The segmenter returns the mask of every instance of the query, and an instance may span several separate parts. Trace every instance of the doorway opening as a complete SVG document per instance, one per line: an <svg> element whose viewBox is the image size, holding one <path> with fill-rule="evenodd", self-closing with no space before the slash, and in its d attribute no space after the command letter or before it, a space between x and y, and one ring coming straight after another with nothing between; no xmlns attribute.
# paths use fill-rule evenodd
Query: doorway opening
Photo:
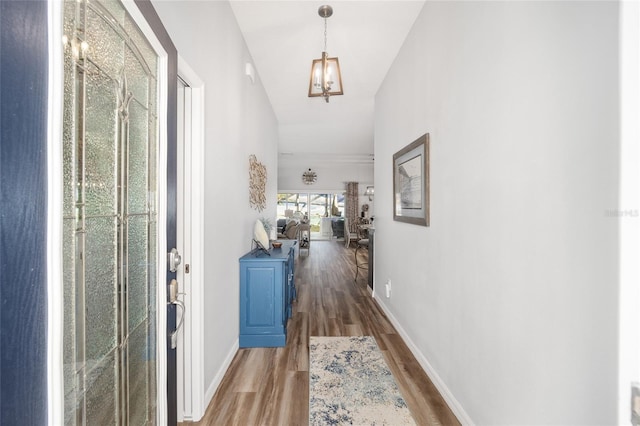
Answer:
<svg viewBox="0 0 640 426"><path fill-rule="evenodd" d="M299 220L308 220L311 230L311 238L314 240L330 240L333 238L339 238L342 236L337 234L334 222L343 220L345 208L345 196L341 193L278 193L277 210L277 217L279 226L287 221L292 219Z"/></svg>

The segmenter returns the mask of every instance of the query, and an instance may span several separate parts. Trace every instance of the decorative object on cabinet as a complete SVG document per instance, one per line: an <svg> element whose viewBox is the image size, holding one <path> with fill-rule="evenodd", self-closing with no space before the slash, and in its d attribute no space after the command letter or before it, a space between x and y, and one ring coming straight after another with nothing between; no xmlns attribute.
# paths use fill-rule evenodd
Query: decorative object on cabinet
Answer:
<svg viewBox="0 0 640 426"><path fill-rule="evenodd" d="M266 166L258 161L256 155L250 155L249 160L249 176L250 180L249 187L249 198L250 206L260 212L266 208L266 198L265 194L267 178L267 173Z"/></svg>
<svg viewBox="0 0 640 426"><path fill-rule="evenodd" d="M286 346L287 320L292 316L291 305L296 296L296 292L294 280L294 248L296 240L282 241L282 247L270 249L270 256L265 256L261 251L253 251L239 258L240 270L240 327L239 344L240 348L251 347L273 347Z"/></svg>
<svg viewBox="0 0 640 426"><path fill-rule="evenodd" d="M317 180L317 173L313 171L310 168L302 174L302 180L304 184L310 185L316 182Z"/></svg>
<svg viewBox="0 0 640 426"><path fill-rule="evenodd" d="M270 218L261 217L260 219L267 234L270 234L273 228L273 225Z"/></svg>
<svg viewBox="0 0 640 426"><path fill-rule="evenodd" d="M259 219L257 219L254 225L254 236L253 238L259 248L263 250L268 252L269 242L269 238L262 221Z"/></svg>
<svg viewBox="0 0 640 426"><path fill-rule="evenodd" d="M394 203L393 220L425 226L429 226L430 212L429 189L429 134L426 133L393 155L393 183Z"/></svg>

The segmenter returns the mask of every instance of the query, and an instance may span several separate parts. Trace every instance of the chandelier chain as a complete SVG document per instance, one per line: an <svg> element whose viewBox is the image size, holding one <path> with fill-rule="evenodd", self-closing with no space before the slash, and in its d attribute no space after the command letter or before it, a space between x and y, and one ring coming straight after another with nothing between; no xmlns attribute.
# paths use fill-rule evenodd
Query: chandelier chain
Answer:
<svg viewBox="0 0 640 426"><path fill-rule="evenodd" d="M327 19L325 16L324 21L324 52L327 52Z"/></svg>

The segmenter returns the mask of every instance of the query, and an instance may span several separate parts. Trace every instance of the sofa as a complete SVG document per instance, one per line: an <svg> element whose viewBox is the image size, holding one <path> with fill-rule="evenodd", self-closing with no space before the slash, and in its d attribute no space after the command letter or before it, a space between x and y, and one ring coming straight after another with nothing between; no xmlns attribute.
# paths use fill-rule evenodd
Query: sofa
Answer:
<svg viewBox="0 0 640 426"><path fill-rule="evenodd" d="M299 223L296 219L277 219L277 239L297 239L297 235L298 231Z"/></svg>

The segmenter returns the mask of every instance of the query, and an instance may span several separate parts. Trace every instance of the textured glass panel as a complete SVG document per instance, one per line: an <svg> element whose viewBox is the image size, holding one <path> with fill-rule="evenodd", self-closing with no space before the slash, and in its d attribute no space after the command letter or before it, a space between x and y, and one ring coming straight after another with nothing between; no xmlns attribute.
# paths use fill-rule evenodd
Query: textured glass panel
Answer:
<svg viewBox="0 0 640 426"><path fill-rule="evenodd" d="M74 188L76 187L74 173L74 164L73 155L75 147L75 141L74 137L76 129L75 116L76 95L75 92L75 63L71 52L71 44L69 41L65 47L64 64L64 93L63 118L63 216L72 216L74 213ZM64 3L65 17L63 27L64 34L68 40L73 40L75 33L75 10L77 2L73 1Z"/></svg>
<svg viewBox="0 0 640 426"><path fill-rule="evenodd" d="M152 318L155 318L156 304L157 271L157 264L154 255L156 253L157 223L154 219L150 224L149 229L148 246L150 255L148 260L149 268L148 266L149 282L149 311Z"/></svg>
<svg viewBox="0 0 640 426"><path fill-rule="evenodd" d="M83 395L84 394L75 388L71 389L67 389L65 384L65 395L64 418L64 425L73 426L77 424L76 419L78 415L78 411L79 405L82 401Z"/></svg>
<svg viewBox="0 0 640 426"><path fill-rule="evenodd" d="M150 379L149 384L150 400L150 404L148 408L148 415L151 423L155 423L157 394L156 372L157 330L155 321L157 308L157 288L158 284L157 277L157 265L155 256L157 252L156 246L157 230L157 224L154 219L150 224L149 231L149 292L148 296L149 302L149 313L148 322L150 320L147 351L149 360L148 364Z"/></svg>
<svg viewBox="0 0 640 426"><path fill-rule="evenodd" d="M130 425L143 425L147 424L148 408L150 400L149 395L150 376L155 369L155 353L150 353L147 343L149 338L148 322L146 319L132 332L128 340L129 380L129 403L130 411L129 415Z"/></svg>
<svg viewBox="0 0 640 426"><path fill-rule="evenodd" d="M147 216L129 216L128 221L128 260L127 264L128 284L128 298L129 330L135 329L148 314L148 270L149 266L148 255L148 237Z"/></svg>
<svg viewBox="0 0 640 426"><path fill-rule="evenodd" d="M149 128L148 126L149 134L149 152L148 189L148 200L152 213L157 211L156 189L157 187L157 150L158 145L157 134L157 122L154 115L150 115L149 120Z"/></svg>
<svg viewBox="0 0 640 426"><path fill-rule="evenodd" d="M92 61L101 69L114 79L118 78L123 68L124 60L124 42L120 35L107 24L108 18L104 18L90 7L87 10L87 19L86 40L88 44L88 48L87 52L88 58Z"/></svg>
<svg viewBox="0 0 640 426"><path fill-rule="evenodd" d="M146 213L147 209L148 175L148 131L147 111L140 106L137 102L133 101L130 105L129 137L128 154L129 152L128 183L128 211L130 214L135 213Z"/></svg>
<svg viewBox="0 0 640 426"><path fill-rule="evenodd" d="M150 116L153 117L154 122L156 120L158 115L157 107L157 95L158 81L154 78L150 78L150 82L149 103L148 108L150 112Z"/></svg>
<svg viewBox="0 0 640 426"><path fill-rule="evenodd" d="M72 415L75 410L76 403L75 366L75 341L76 337L75 332L75 310L76 306L75 301L75 219L65 219L63 222L63 288L64 299L63 312L63 366L65 398L65 413Z"/></svg>
<svg viewBox="0 0 640 426"><path fill-rule="evenodd" d="M115 213L116 197L116 135L117 131L116 118L117 100L114 81L90 64L87 69L86 76L85 140L86 145L85 160L85 199L87 215L102 215Z"/></svg>
<svg viewBox="0 0 640 426"><path fill-rule="evenodd" d="M64 32L68 40L64 65L63 190L64 234L63 238L64 322L65 424L75 425L78 418L85 419L88 425L114 424L119 421L118 389L122 386L130 390L129 413L121 413L132 424L155 424L156 379L155 374L156 334L155 313L156 305L156 170L156 112L148 113L149 103L157 104L157 57L118 0L65 0ZM123 325L119 307L119 278L126 278L127 322ZM119 325L135 329L122 353L131 358L123 358L117 347ZM77 66L71 45L78 46L76 39L87 42L86 61L78 60L85 70ZM124 97L123 93L131 92L128 121L117 112ZM76 230L76 202L83 202L84 229ZM148 203L153 213L149 224L147 215L129 215L119 229L116 214L147 213ZM124 234L126 252L118 250L118 231ZM123 378L117 375L119 365L126 366L132 374ZM123 194L128 200L118 212L118 202ZM123 172L127 182L118 182L118 176ZM120 277L119 264L125 273ZM125 26L130 35L122 34Z"/></svg>
<svg viewBox="0 0 640 426"><path fill-rule="evenodd" d="M117 365L117 360L114 350L104 358L98 361L88 361L86 367L86 383L87 425L112 425L116 424L116 411L115 402L117 399L116 379Z"/></svg>
<svg viewBox="0 0 640 426"><path fill-rule="evenodd" d="M156 416L157 390L156 371L156 362L157 346L156 337L157 335L155 309L151 310L149 318L147 320L149 323L147 346L149 382L149 405L147 408L148 412L147 414L150 424L157 424L155 420ZM152 292L153 296L151 297L155 298L155 292Z"/></svg>
<svg viewBox="0 0 640 426"><path fill-rule="evenodd" d="M122 26L124 23L126 12L120 1L109 0L101 1L96 1L94 0L93 3L97 3L103 7L102 11L108 19L117 24Z"/></svg>
<svg viewBox="0 0 640 426"><path fill-rule="evenodd" d="M86 218L86 331L87 335L86 352L87 360L93 360L102 358L116 346L116 275L117 271L116 260L116 219L112 217L104 218Z"/></svg>
<svg viewBox="0 0 640 426"><path fill-rule="evenodd" d="M124 27L131 40L142 56L148 68L150 69L151 75L155 77L157 74L157 55L145 37L140 31L136 23L135 23L128 14L127 16Z"/></svg>
<svg viewBox="0 0 640 426"><path fill-rule="evenodd" d="M128 47L125 52L125 71L127 78L129 91L131 91L135 99L142 105L146 107L148 100L148 93L149 89L148 80L148 76L142 65L138 60L138 58Z"/></svg>

